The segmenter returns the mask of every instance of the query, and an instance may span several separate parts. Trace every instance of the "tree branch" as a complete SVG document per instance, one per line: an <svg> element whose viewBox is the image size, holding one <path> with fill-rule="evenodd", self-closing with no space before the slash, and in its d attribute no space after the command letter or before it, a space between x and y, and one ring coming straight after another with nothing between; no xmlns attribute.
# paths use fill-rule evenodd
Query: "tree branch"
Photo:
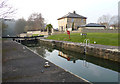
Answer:
<svg viewBox="0 0 120 84"><path fill-rule="evenodd" d="M3 0L1 1L0 2L0 18L5 18L15 13L16 9L14 9L11 5L10 7L7 3L8 0Z"/></svg>

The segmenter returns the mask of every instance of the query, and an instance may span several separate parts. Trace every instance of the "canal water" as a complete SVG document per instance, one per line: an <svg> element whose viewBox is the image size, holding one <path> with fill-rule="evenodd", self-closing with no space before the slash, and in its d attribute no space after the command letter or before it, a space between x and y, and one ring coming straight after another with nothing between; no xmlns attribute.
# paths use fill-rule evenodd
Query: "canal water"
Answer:
<svg viewBox="0 0 120 84"><path fill-rule="evenodd" d="M60 67L75 74L75 75L79 75L78 76L83 78L91 82L118 82L119 80L118 81L119 76L118 63L107 60L101 59L102 58L97 58L93 56L86 55L74 52L63 50L65 49L62 49L58 48L60 49L53 47L53 48L51 47L40 44L38 45L34 45L28 44L30 45L26 45L35 52L42 56L44 58L55 64Z"/></svg>

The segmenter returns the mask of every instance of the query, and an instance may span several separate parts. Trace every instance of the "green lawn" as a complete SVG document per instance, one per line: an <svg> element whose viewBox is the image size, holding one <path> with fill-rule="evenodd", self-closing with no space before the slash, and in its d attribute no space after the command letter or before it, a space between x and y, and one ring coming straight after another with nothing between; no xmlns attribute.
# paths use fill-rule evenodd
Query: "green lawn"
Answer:
<svg viewBox="0 0 120 84"><path fill-rule="evenodd" d="M118 46L118 33L87 33L87 34L86 38L81 36L80 33L71 33L70 37L72 38L70 40L69 37L67 34L63 34L53 35L49 36L47 39L62 40L65 41L78 42L82 42L83 44L84 39L88 39L91 41L89 42L93 44L95 40L97 45L98 44L107 45Z"/></svg>

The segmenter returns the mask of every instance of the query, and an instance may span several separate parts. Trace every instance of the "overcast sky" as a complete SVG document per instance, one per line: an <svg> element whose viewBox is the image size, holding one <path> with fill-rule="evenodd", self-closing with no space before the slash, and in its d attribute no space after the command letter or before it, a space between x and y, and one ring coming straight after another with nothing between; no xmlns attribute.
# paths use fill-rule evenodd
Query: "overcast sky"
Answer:
<svg viewBox="0 0 120 84"><path fill-rule="evenodd" d="M48 24L50 23L52 24L54 28L58 28L58 23L57 19L63 16L69 12L73 12L75 10L77 14L87 17L87 23L90 23L97 22L98 18L103 15L109 15L113 16L114 15L118 15L118 4L119 0L9 0L9 4L11 4L14 8L18 9L16 14L15 17L15 18L19 19L17 18L22 18L22 17L26 19L30 16L30 14L34 13L35 12L41 13L42 15L45 19Z"/></svg>

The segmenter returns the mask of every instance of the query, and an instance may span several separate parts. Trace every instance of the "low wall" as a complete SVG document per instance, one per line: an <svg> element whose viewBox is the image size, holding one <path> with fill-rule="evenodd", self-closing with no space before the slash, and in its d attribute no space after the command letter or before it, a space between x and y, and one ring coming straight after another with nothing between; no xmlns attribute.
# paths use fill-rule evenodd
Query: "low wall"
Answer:
<svg viewBox="0 0 120 84"><path fill-rule="evenodd" d="M86 47L86 53L86 54L97 57L109 60L113 61L120 62L120 56L117 55L120 54L120 51L118 51L111 49L107 49L99 47L91 46L92 45ZM65 49L66 50L77 52L82 53L84 53L85 51L84 52L85 48L85 44L79 43L70 42L62 41L50 40L44 39L40 39L40 43L44 43L46 45L53 46Z"/></svg>
<svg viewBox="0 0 120 84"><path fill-rule="evenodd" d="M48 35L48 32L40 32L40 35Z"/></svg>
<svg viewBox="0 0 120 84"><path fill-rule="evenodd" d="M40 31L28 31L27 34L32 34L30 35L35 34L40 34L42 32Z"/></svg>
<svg viewBox="0 0 120 84"><path fill-rule="evenodd" d="M63 34L67 34L67 32L66 32L54 31L56 32L52 33L52 35ZM81 33L81 31L72 31L69 33Z"/></svg>
<svg viewBox="0 0 120 84"><path fill-rule="evenodd" d="M18 36L22 37L26 37L28 35L25 33L23 33Z"/></svg>
<svg viewBox="0 0 120 84"><path fill-rule="evenodd" d="M31 31L30 33L31 35L34 34L44 35L48 35L48 34L47 30L46 32L42 31L44 32L38 31ZM28 35L29 33L30 32L27 33Z"/></svg>
<svg viewBox="0 0 120 84"><path fill-rule="evenodd" d="M92 32L101 33L118 33L118 29L79 29L80 32L89 33L94 33Z"/></svg>
<svg viewBox="0 0 120 84"><path fill-rule="evenodd" d="M118 33L118 29L87 29L79 28L78 30L70 32L73 33L82 33L80 32L89 33ZM55 32L51 34L53 35L68 33L66 32L54 31Z"/></svg>
<svg viewBox="0 0 120 84"><path fill-rule="evenodd" d="M53 35L62 34L67 33L65 32L55 31L51 34Z"/></svg>
<svg viewBox="0 0 120 84"><path fill-rule="evenodd" d="M48 32L44 32L36 31L32 31L27 33L22 33L19 35L20 37L31 36L34 34L43 35L48 35Z"/></svg>

